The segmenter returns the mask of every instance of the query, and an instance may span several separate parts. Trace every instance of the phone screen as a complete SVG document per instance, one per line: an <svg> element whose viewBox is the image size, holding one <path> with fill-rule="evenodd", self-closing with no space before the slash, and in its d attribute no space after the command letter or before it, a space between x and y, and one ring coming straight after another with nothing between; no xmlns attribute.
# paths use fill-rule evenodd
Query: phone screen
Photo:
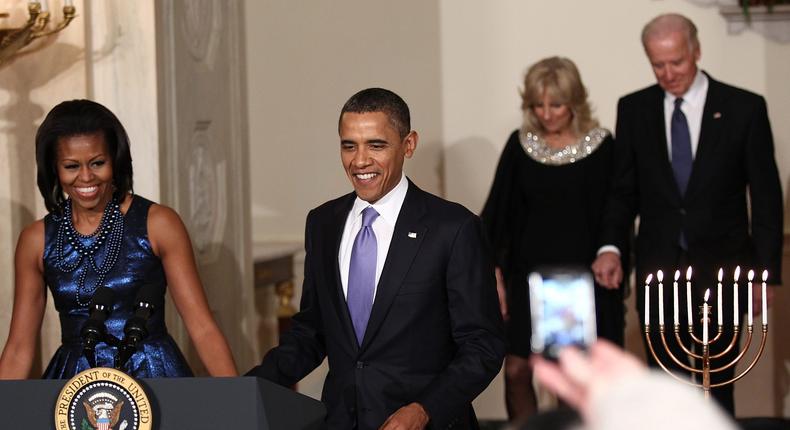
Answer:
<svg viewBox="0 0 790 430"><path fill-rule="evenodd" d="M593 278L590 273L582 270L568 269L548 269L529 274L530 304L532 323L532 332L531 345L533 352L540 353L554 359L562 347L573 345L584 349L596 340L596 332Z"/></svg>

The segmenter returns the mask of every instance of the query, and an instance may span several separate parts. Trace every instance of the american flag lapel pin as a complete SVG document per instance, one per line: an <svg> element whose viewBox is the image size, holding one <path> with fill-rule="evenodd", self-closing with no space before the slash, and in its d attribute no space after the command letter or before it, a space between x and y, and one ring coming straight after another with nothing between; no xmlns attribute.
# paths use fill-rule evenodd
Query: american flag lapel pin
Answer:
<svg viewBox="0 0 790 430"><path fill-rule="evenodd" d="M416 232L409 232L408 235L408 237L413 239L418 237Z"/></svg>

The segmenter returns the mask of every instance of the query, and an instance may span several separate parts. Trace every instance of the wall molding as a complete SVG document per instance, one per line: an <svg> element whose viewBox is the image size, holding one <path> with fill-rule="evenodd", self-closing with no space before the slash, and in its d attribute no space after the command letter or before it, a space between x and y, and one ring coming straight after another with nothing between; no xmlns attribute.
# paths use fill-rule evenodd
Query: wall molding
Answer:
<svg viewBox="0 0 790 430"><path fill-rule="evenodd" d="M772 22L779 21L786 22L790 21L790 5L785 4L783 5L775 5L771 10L766 6L751 6L749 9L749 17L745 15L741 6L737 5L719 5L720 14L730 23L737 22Z"/></svg>
<svg viewBox="0 0 790 430"><path fill-rule="evenodd" d="M749 16L747 17L739 5L728 4L726 5L719 5L719 12L724 17L727 22L728 30L729 34L739 34L748 29L755 31L761 34L765 37L780 43L790 43L790 5L776 5L769 11L766 6L751 6L749 10Z"/></svg>

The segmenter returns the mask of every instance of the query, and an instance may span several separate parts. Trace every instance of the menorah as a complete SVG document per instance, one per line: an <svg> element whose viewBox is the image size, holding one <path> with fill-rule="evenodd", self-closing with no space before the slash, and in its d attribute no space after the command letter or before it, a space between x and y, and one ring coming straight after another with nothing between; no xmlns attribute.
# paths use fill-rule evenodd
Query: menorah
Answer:
<svg viewBox="0 0 790 430"><path fill-rule="evenodd" d="M762 335L758 351L752 358L748 366L738 374L726 381L711 384L711 375L728 369L738 364L745 356L751 345L753 337L753 288L754 270L748 271L746 340L744 346L730 362L722 364L716 363L717 367L712 367L712 363L722 358L735 348L740 330L739 317L738 283L741 270L738 266L734 272L733 295L733 331L731 340L724 339L723 309L722 302L722 289L723 269L718 270L717 298L717 334L709 340L709 330L711 307L708 303L710 296L710 289L706 289L703 303L700 307L702 327L702 338L698 337L694 329L692 310L691 279L692 271L690 266L686 272L687 320L687 330L692 343L688 347L681 338L681 331L679 319L678 286L681 271L675 270L673 286L674 309L673 330L675 340L685 355L700 363L699 367L682 362L672 351L665 335L663 281L663 271L655 272L658 283L658 296L659 332L662 346L670 358L676 365L690 373L691 377L687 380L673 373L657 354L650 336L651 331L650 320L650 284L653 278L652 274L648 275L645 284L644 330L647 343L652 356L663 370L677 380L690 385L702 388L705 398L710 398L710 389L734 383L746 375L753 368L760 358L764 350L767 338L768 326L766 290L767 271L762 271ZM724 350L713 355L710 352L711 346L718 342L728 342ZM694 353L694 345L702 347L702 354ZM702 374L702 383L696 382L694 376Z"/></svg>

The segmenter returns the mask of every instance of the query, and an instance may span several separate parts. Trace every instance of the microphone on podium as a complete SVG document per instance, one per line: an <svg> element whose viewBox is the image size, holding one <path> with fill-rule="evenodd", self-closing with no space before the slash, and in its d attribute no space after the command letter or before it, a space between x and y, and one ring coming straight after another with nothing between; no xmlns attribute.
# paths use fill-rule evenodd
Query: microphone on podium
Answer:
<svg viewBox="0 0 790 430"><path fill-rule="evenodd" d="M91 367L96 367L95 352L96 345L100 342L106 341L106 331L105 322L112 310L114 297L114 293L109 287L100 287L95 290L89 306L89 316L83 325L80 333L83 341L83 352Z"/></svg>
<svg viewBox="0 0 790 430"><path fill-rule="evenodd" d="M127 320L124 330L124 338L120 344L119 351L115 367L121 369L136 351L140 342L148 336L147 323L152 314L163 305L162 288L157 284L144 284L139 290L135 299L135 311L134 316Z"/></svg>

